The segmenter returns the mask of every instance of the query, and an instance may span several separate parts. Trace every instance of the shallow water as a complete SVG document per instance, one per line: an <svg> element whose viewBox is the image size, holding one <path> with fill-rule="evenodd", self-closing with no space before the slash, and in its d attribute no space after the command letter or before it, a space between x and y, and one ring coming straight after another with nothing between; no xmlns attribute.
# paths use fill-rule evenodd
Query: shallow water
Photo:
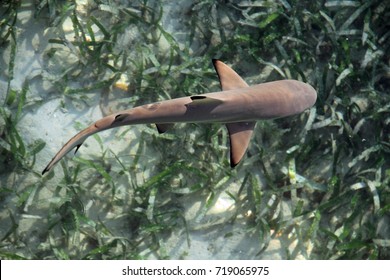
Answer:
<svg viewBox="0 0 390 280"><path fill-rule="evenodd" d="M352 1L278 1L234 1L228 4L206 1L180 1L178 5L165 1L131 1L111 1L109 5L79 0L74 6L53 1L41 6L27 0L20 5L1 4L1 18L8 24L1 26L0 89L1 114L0 119L0 222L1 258L54 259L161 259L286 259L389 258L390 234L388 223L390 167L389 144L390 103L389 92L389 25L384 19L389 7L379 1L358 5ZM297 116L258 123L246 156L241 164L232 170L229 165L229 146L226 128L217 124L179 124L169 132L159 135L153 124L128 127L103 132L88 139L75 156L69 155L44 176L40 174L52 157L70 137L101 117L116 111L155 101L218 90L218 80L211 63L211 58L219 58L231 66L250 84L289 78L306 81L315 87L319 95L315 107Z"/></svg>

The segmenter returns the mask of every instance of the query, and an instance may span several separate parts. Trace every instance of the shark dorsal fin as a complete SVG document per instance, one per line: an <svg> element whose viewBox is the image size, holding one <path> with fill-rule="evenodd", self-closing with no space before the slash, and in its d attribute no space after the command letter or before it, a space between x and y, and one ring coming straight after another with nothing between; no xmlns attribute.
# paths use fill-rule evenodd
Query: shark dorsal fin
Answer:
<svg viewBox="0 0 390 280"><path fill-rule="evenodd" d="M236 123L230 123L226 124L229 133L230 139L230 159L231 167L234 167L240 162L246 151L252 135L256 122L240 122Z"/></svg>
<svg viewBox="0 0 390 280"><path fill-rule="evenodd" d="M216 71L218 75L221 87L223 91L241 88L248 87L248 84L231 68L224 63L216 59L213 59L213 64Z"/></svg>

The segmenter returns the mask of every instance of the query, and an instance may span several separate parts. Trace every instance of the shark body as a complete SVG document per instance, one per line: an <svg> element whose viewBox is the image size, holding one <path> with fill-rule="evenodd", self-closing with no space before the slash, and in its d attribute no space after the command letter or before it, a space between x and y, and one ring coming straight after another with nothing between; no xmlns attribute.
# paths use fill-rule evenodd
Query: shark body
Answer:
<svg viewBox="0 0 390 280"><path fill-rule="evenodd" d="M257 120L279 118L298 114L314 105L317 95L313 87L305 83L294 80L282 80L250 86L231 68L219 60L212 60L219 78L222 91L178 98L149 104L118 112L103 118L81 131L69 140L53 158L43 171L42 175L47 172L72 149L76 148L76 152L85 140L91 135L104 130L127 125L155 123L159 132L163 133L174 123L180 122L189 123L224 123L227 127L230 139L230 160L232 168L240 162L246 151Z"/></svg>

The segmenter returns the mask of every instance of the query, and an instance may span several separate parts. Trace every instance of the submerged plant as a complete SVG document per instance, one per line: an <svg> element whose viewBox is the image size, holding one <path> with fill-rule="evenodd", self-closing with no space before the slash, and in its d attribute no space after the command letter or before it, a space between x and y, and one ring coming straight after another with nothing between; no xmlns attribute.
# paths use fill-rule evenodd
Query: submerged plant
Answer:
<svg viewBox="0 0 390 280"><path fill-rule="evenodd" d="M210 58L220 58L234 67L251 85L271 80L291 78L309 82L316 88L319 98L315 107L305 114L291 118L258 123L246 159L233 170L229 169L227 131L219 125L179 125L173 130L160 136L154 127L143 126L140 131L133 128L117 131L115 142L105 143L99 135L89 141L90 146L97 145L99 152L91 157L82 153L62 165L63 169L42 178L34 171L35 157L45 145L39 139L29 146L17 125L28 99L29 83L17 91L11 87L18 41L14 27L20 1L6 1L10 13L3 14L0 22L2 46L9 46L10 61L7 66L8 91L3 94L4 106L0 108L0 171L5 177L12 171L31 170L36 181L21 184L18 191L1 184L1 201L16 197L7 206L7 223L2 222L0 257L5 258L107 259L172 258L167 240L174 234L183 234L190 249L193 233L222 238L227 245L234 237L256 237L246 258L262 258L275 239L280 239L284 248L282 258L359 259L388 259L390 234L388 230L390 169L389 152L389 30L387 2L373 0L362 3L355 1L197 1L186 5L180 2L180 24L168 29L166 14L168 7L164 1L133 1L129 5L113 1L49 1L39 1L35 13L47 17L52 35L44 57L44 79L56 89L46 96L62 99L62 110L71 105L92 106L93 97L98 96L103 113L161 100L218 90L217 78L210 64ZM28 239L21 227L25 216L38 220L32 225L40 239ZM214 214L213 209L224 195L233 203L221 214ZM117 151L115 144L126 142L126 148ZM187 210L200 204L194 213ZM184 250L180 257L190 257Z"/></svg>

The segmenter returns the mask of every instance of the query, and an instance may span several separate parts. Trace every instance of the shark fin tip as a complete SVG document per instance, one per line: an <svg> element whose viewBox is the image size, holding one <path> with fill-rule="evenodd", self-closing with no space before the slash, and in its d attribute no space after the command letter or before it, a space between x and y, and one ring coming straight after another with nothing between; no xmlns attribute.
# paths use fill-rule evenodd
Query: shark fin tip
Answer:
<svg viewBox="0 0 390 280"><path fill-rule="evenodd" d="M82 143L76 146L76 150L75 150L74 154L76 154L80 147L81 147Z"/></svg>
<svg viewBox="0 0 390 280"><path fill-rule="evenodd" d="M155 124L157 128L157 129L160 134L165 133L165 132L173 127L173 123L157 123L159 124Z"/></svg>
<svg viewBox="0 0 390 280"><path fill-rule="evenodd" d="M42 176L46 173L50 171L50 169L49 165L47 166L46 166L44 170L43 170L41 174L42 174Z"/></svg>
<svg viewBox="0 0 390 280"><path fill-rule="evenodd" d="M202 100L208 98L206 96L198 95L192 95L194 96L190 96L191 100L193 101L198 100Z"/></svg>

